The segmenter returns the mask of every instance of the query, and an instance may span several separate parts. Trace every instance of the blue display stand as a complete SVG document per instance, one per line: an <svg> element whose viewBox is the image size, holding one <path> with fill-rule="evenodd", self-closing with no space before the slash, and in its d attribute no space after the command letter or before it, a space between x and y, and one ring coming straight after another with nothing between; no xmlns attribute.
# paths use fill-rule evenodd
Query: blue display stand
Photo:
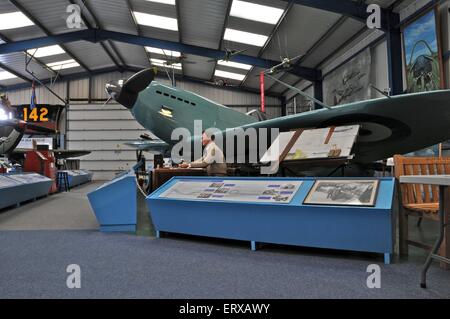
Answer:
<svg viewBox="0 0 450 319"><path fill-rule="evenodd" d="M394 242L394 225L392 212L394 189L394 178L380 178L376 204L372 207L303 205L304 201L317 178L304 178L300 179L280 178L263 179L259 178L226 178L226 180L248 180L271 181L275 183L293 181L304 181L290 203L229 202L205 199L199 200L186 200L162 198L161 195L180 181L188 181L192 184L202 180L217 184L223 180L219 178L185 177L175 177L146 198L157 234L167 232L250 241L252 249L256 249L257 243L268 243L378 253L384 254L385 263L390 263Z"/></svg>
<svg viewBox="0 0 450 319"><path fill-rule="evenodd" d="M100 225L100 231L107 232L135 232L137 221L137 186L134 172L130 172L117 177L113 180L101 186L87 195L93 210Z"/></svg>
<svg viewBox="0 0 450 319"><path fill-rule="evenodd" d="M67 172L68 174L68 178L69 188L72 188L89 182L92 181L92 176L93 176L92 172L85 170L64 170L60 172Z"/></svg>
<svg viewBox="0 0 450 319"><path fill-rule="evenodd" d="M28 174L8 174L0 175L0 209L15 205L18 206L23 202L36 199L48 195L53 181L47 177L33 173Z"/></svg>

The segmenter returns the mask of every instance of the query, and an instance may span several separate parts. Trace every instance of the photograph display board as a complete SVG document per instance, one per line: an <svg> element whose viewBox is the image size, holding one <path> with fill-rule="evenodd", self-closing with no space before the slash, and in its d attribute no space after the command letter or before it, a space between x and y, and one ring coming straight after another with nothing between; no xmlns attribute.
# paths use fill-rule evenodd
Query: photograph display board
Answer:
<svg viewBox="0 0 450 319"><path fill-rule="evenodd" d="M366 180L362 181L352 180L317 180L313 186L303 204L310 205L330 205L334 206L338 205L351 206L375 206L378 188L379 180Z"/></svg>
<svg viewBox="0 0 450 319"><path fill-rule="evenodd" d="M215 181L216 182L197 180L190 181L179 181L159 196L161 198L186 200L203 200L241 202L268 203L290 203L293 198L299 189L302 183L301 181L288 181L284 182L278 181L229 180Z"/></svg>

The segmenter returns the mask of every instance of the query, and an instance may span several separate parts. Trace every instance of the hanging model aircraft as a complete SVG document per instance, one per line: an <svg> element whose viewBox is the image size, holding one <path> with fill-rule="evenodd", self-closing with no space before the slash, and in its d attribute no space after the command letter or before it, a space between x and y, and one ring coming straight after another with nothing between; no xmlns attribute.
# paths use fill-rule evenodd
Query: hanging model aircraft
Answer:
<svg viewBox="0 0 450 319"><path fill-rule="evenodd" d="M325 108L299 114L268 120L259 121L255 118L231 109L191 92L154 82L155 74L154 69L146 69L121 82L111 82L106 85L106 90L111 97L119 103L129 109L138 122L170 146L178 142L171 140L172 131L180 127L187 128L193 135L194 129L194 120L203 120L203 128L215 127L225 133L226 129L239 128L277 128L281 131L303 128L321 128L333 126L360 124L361 128L354 150L356 163L369 163L399 154L409 153L450 139L450 90L445 90L388 97L331 107L312 98L316 103L320 103Z"/></svg>

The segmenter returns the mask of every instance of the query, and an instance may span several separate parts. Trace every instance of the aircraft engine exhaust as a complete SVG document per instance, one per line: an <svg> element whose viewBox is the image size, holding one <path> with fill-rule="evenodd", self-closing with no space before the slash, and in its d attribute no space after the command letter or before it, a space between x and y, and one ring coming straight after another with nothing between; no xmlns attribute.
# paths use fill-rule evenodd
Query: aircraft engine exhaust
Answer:
<svg viewBox="0 0 450 319"><path fill-rule="evenodd" d="M108 95L120 104L130 109L133 107L137 100L139 93L149 86L154 79L156 74L156 70L152 68L148 68L150 69L145 69L135 74L126 80L112 81L106 84L105 88Z"/></svg>

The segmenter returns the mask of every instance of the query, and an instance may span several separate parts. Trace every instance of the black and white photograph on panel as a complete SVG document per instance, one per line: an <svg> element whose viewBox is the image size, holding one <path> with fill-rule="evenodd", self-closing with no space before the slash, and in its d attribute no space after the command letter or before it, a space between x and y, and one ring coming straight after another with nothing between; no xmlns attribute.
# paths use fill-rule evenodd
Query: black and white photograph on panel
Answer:
<svg viewBox="0 0 450 319"><path fill-rule="evenodd" d="M312 205L332 205L365 206L375 206L378 187L378 180L366 180L362 181L350 180L317 180L313 186L303 204Z"/></svg>

